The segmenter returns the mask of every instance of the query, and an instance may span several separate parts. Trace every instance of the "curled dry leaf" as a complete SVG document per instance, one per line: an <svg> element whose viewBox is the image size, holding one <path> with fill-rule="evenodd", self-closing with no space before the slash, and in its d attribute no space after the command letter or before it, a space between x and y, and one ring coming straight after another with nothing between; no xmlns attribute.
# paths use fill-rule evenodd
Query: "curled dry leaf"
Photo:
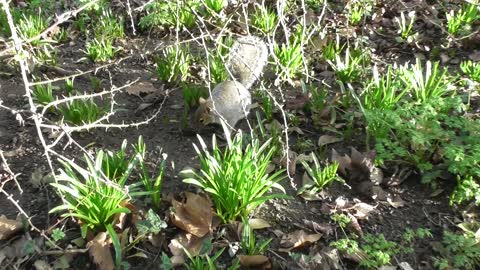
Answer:
<svg viewBox="0 0 480 270"><path fill-rule="evenodd" d="M295 98L293 99L287 100L285 107L288 110L298 110L303 109L308 102L311 98L311 96L312 96L310 92L306 93L303 93L297 94Z"/></svg>
<svg viewBox="0 0 480 270"><path fill-rule="evenodd" d="M128 93L126 94L132 95L139 96L142 94L149 94L158 91L153 85L151 82L145 81L141 81L128 87L126 91Z"/></svg>
<svg viewBox="0 0 480 270"><path fill-rule="evenodd" d="M263 270L271 269L272 267L270 261L267 256L261 255L250 255L252 256L246 255L237 255L238 260L239 259L240 263L243 267L256 269Z"/></svg>
<svg viewBox="0 0 480 270"><path fill-rule="evenodd" d="M95 238L88 242L87 247L89 249L89 253L92 258L97 266L97 269L102 270L113 270L115 267L111 252L110 251L110 244L108 240L108 236L106 232L99 232L95 237Z"/></svg>
<svg viewBox="0 0 480 270"><path fill-rule="evenodd" d="M387 197L387 201L389 205L395 208L404 207L406 202L398 195L392 195L394 196L389 196Z"/></svg>
<svg viewBox="0 0 480 270"><path fill-rule="evenodd" d="M0 216L0 240L4 240L9 239L12 235L16 233L22 229L22 224L20 221L8 219L4 216Z"/></svg>
<svg viewBox="0 0 480 270"><path fill-rule="evenodd" d="M357 218L353 215L351 213L347 213L348 216L350 220L350 222L347 227L350 230L356 234L361 237L363 237L363 231L359 223Z"/></svg>
<svg viewBox="0 0 480 270"><path fill-rule="evenodd" d="M298 195L307 201L317 201L322 200L321 196L319 196L319 193L312 191L311 187L315 186L316 184L309 176L306 172L305 172L302 177L302 189L301 187L297 194Z"/></svg>
<svg viewBox="0 0 480 270"><path fill-rule="evenodd" d="M258 218L251 218L253 219L249 219L249 224L253 230L268 228L272 227L271 226L266 220Z"/></svg>
<svg viewBox="0 0 480 270"><path fill-rule="evenodd" d="M287 155L284 155L280 160L277 158L274 159L274 162L281 166L283 168L287 168L287 162L288 164L288 171L290 175L295 175L296 169L296 160L298 155L296 152L289 150L288 151L288 158L287 160Z"/></svg>
<svg viewBox="0 0 480 270"><path fill-rule="evenodd" d="M339 164L338 171L344 176L348 176L347 171L350 171L351 169L351 161L349 156L348 155L340 156L340 155L333 147L332 149L332 161L337 161Z"/></svg>
<svg viewBox="0 0 480 270"><path fill-rule="evenodd" d="M289 234L283 235L281 239L280 245L283 247L279 249L279 251L284 252L288 252L296 248L307 246L317 241L321 238L322 234L308 234L304 231L302 230L298 230Z"/></svg>
<svg viewBox="0 0 480 270"><path fill-rule="evenodd" d="M296 161L297 164L301 164L302 161L309 162L313 162L313 158L311 154L305 155L307 154L302 153L297 156Z"/></svg>
<svg viewBox="0 0 480 270"><path fill-rule="evenodd" d="M186 202L184 203L172 200L172 205L174 209L172 220L173 224L185 231L194 235L198 237L202 237L211 231L212 229L213 210L212 209L211 202L208 198L195 194L188 192L185 193L186 198Z"/></svg>
<svg viewBox="0 0 480 270"><path fill-rule="evenodd" d="M350 156L346 155L342 156L341 157L335 149L332 150L332 161L337 161L339 164L339 172L345 177L350 180L359 181L359 182L368 180L372 182L377 185L383 183L383 171L380 169L374 166L374 162L376 153L375 151L371 151L367 153L361 153L352 147Z"/></svg>
<svg viewBox="0 0 480 270"><path fill-rule="evenodd" d="M306 227L316 232L317 233L321 233L324 235L328 236L332 234L333 234L333 228L330 224L326 223L317 223L317 222L305 219L303 219L303 222Z"/></svg>
<svg viewBox="0 0 480 270"><path fill-rule="evenodd" d="M323 146L329 144L335 143L338 142L343 141L343 138L341 138L329 135L323 135L319 138L318 142L318 146Z"/></svg>
<svg viewBox="0 0 480 270"><path fill-rule="evenodd" d="M372 211L377 207L367 204L368 203L359 202L349 208L346 209L351 210L353 216L354 216L358 219L366 219L371 211Z"/></svg>
<svg viewBox="0 0 480 270"><path fill-rule="evenodd" d="M36 260L34 263L35 270L49 270L53 269L48 263L42 260Z"/></svg>
<svg viewBox="0 0 480 270"><path fill-rule="evenodd" d="M183 233L172 239L168 246L173 256L172 256L171 260L173 266L177 266L185 264L186 253L185 255L184 248L193 256L197 256L200 252L204 241L210 239L212 235L207 234L202 237L196 237L195 235L188 233Z"/></svg>

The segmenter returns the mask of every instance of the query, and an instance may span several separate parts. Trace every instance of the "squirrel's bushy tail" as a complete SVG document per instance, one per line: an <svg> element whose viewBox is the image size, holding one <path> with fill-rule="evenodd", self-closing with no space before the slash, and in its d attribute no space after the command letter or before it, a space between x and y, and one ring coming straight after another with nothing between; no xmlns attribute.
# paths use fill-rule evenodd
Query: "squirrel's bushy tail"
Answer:
<svg viewBox="0 0 480 270"><path fill-rule="evenodd" d="M245 36L237 39L235 43L232 45L226 65L228 71L233 80L238 81L248 89L252 86L255 81L261 74L265 65L266 65L268 57L268 49L266 45L259 37L253 36Z"/></svg>

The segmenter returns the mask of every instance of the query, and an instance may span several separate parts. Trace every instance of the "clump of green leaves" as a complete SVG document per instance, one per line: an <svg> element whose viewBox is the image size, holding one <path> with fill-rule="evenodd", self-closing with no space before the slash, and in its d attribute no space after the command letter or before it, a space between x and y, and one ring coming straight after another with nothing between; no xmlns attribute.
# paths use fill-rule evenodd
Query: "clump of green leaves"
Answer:
<svg viewBox="0 0 480 270"><path fill-rule="evenodd" d="M102 231L106 231L112 239L116 255L115 260L117 268L121 263L122 254L119 239L113 227L114 224L119 214L127 214L131 211L125 206L133 193L129 193L129 189L125 184L135 166L136 159L132 160L122 177L114 181L106 177L103 169L104 155L104 151L99 151L94 160L85 154L85 160L87 164L86 169L76 164L71 160L62 159L58 161L63 165L63 169L60 169L60 174L55 176L56 182L51 184L55 189L59 196L63 198L64 204L58 206L49 211L50 213L59 212L64 212L62 216L78 219L81 223L81 235L85 239L88 229L95 234Z"/></svg>
<svg viewBox="0 0 480 270"><path fill-rule="evenodd" d="M190 28L195 25L196 17L195 13L191 11L197 11L199 6L199 2L195 0L179 1L169 1L157 0L148 4L145 8L147 15L141 18L139 24L143 28L159 27L161 26L182 28L183 27Z"/></svg>
<svg viewBox="0 0 480 270"><path fill-rule="evenodd" d="M209 58L210 60L208 64L209 68L210 79L213 84L218 84L225 81L229 78L227 70L225 67L225 58L218 54L211 53Z"/></svg>
<svg viewBox="0 0 480 270"><path fill-rule="evenodd" d="M31 41L32 46L36 46L44 42L39 35L46 29L49 24L50 19L45 17L40 11L38 14L23 14L22 18L19 21L17 25L20 37L24 40L30 39L36 37L37 39Z"/></svg>
<svg viewBox="0 0 480 270"><path fill-rule="evenodd" d="M334 162L330 164L323 167L321 166L319 161L313 152L311 155L313 162L313 168L305 161L301 162L306 171L315 184L308 184L302 187L299 192L301 192L307 189L311 190L313 192L317 192L321 190L330 184L334 181L338 181L342 182L342 180L337 174L339 164L338 162Z"/></svg>
<svg viewBox="0 0 480 270"><path fill-rule="evenodd" d="M92 123L100 119L105 113L105 109L96 104L92 99L76 99L69 101L64 105L59 107L59 110L61 113L65 122L75 125L81 125L85 124Z"/></svg>
<svg viewBox="0 0 480 270"><path fill-rule="evenodd" d="M140 136L136 145L134 145L135 152L138 154L136 156L139 160L140 167L141 169L140 174L140 178L143 185L151 200L153 207L157 210L159 210L161 205L161 195L163 179L164 174L166 165L166 159L167 157L165 153L158 165L158 171L155 177L151 177L149 172L147 171L146 162L146 145L143 140L143 136Z"/></svg>
<svg viewBox="0 0 480 270"><path fill-rule="evenodd" d="M408 20L403 11L402 11L400 15L400 17L395 17L395 21L399 30L397 31L400 35L402 41L412 42L415 36L415 35L412 30L413 30L413 25L415 21L416 17L415 15L415 11L412 11L408 13Z"/></svg>
<svg viewBox="0 0 480 270"><path fill-rule="evenodd" d="M278 22L278 16L276 12L270 8L265 7L260 5L255 7L255 11L252 16L252 24L266 35L272 33L276 26Z"/></svg>
<svg viewBox="0 0 480 270"><path fill-rule="evenodd" d="M89 59L90 59L94 62L105 62L114 58L115 54L120 50L113 46L113 41L108 39L94 39L86 43L86 53Z"/></svg>
<svg viewBox="0 0 480 270"><path fill-rule="evenodd" d="M287 43L282 43L281 46L276 43L274 46L274 52L280 64L276 66L276 71L282 75L279 76L283 79L290 79L294 78L300 74L303 70L302 42L305 38L300 26L296 31L291 37Z"/></svg>
<svg viewBox="0 0 480 270"><path fill-rule="evenodd" d="M33 90L32 93L32 97L35 102L41 105L45 105L55 100L55 98L53 94L53 88L51 84L51 83L47 84L43 84L35 85Z"/></svg>
<svg viewBox="0 0 480 270"><path fill-rule="evenodd" d="M460 63L460 67L461 71L465 74L472 80L478 83L480 83L480 63L475 63L472 61L464 61Z"/></svg>
<svg viewBox="0 0 480 270"><path fill-rule="evenodd" d="M268 91L260 90L257 92L260 97L261 101L260 105L262 110L264 113L265 119L267 123L271 122L273 119L274 101L272 97L266 92Z"/></svg>
<svg viewBox="0 0 480 270"><path fill-rule="evenodd" d="M479 9L477 0L472 3L466 1L463 6L456 12L452 9L450 12L446 13L447 23L447 29L450 34L455 35L464 35L471 31L471 24L478 19Z"/></svg>
<svg viewBox="0 0 480 270"><path fill-rule="evenodd" d="M404 88L400 80L398 75L392 71L391 66L389 66L386 72L383 76L379 74L378 68L375 66L373 70L373 76L370 81L367 82L361 95L362 97L362 105L364 109L369 110L392 110L395 106L402 98L406 94L408 90Z"/></svg>
<svg viewBox="0 0 480 270"><path fill-rule="evenodd" d="M361 67L361 63L363 59L361 54L355 54L351 53L349 48L345 49L345 54L343 58L339 55L336 55L335 62L328 60L328 62L332 68L335 72L339 80L344 83L349 83L355 81L362 73L363 68Z"/></svg>
<svg viewBox="0 0 480 270"><path fill-rule="evenodd" d="M99 151L94 161L87 156L84 157L87 164L86 169L70 160L58 160L64 166L60 171L60 175L56 175L56 183L51 184L56 190L59 195L65 199L63 204L52 209L50 213L67 211L61 216L75 218L82 221L82 236L85 237L88 229L94 232L105 231L108 227L112 228L116 215L130 212L128 208L121 206L130 199L125 184L134 167L132 164L121 178L114 182L110 179L106 178L103 169L104 151Z"/></svg>
<svg viewBox="0 0 480 270"><path fill-rule="evenodd" d="M348 8L348 22L353 25L358 25L361 21L365 14L365 9L361 1L352 1Z"/></svg>
<svg viewBox="0 0 480 270"><path fill-rule="evenodd" d="M124 37L124 31L123 20L118 18L118 16L114 16L110 10L104 10L102 14L95 24L94 31L94 37L98 40L110 40L114 41L120 39Z"/></svg>
<svg viewBox="0 0 480 270"><path fill-rule="evenodd" d="M175 46L169 47L163 50L163 56L157 57L155 59L156 65L156 70L158 77L162 80L166 82L173 82L178 80L183 81L187 78L189 74L189 70L192 58L189 48L186 46L179 46Z"/></svg>
<svg viewBox="0 0 480 270"><path fill-rule="evenodd" d="M272 240L271 238L260 242L257 242L254 232L251 226L248 221L244 219L242 224L243 224L242 236L241 240L241 244L242 254L252 256L256 255L260 255L264 253L268 248L269 245Z"/></svg>
<svg viewBox="0 0 480 270"><path fill-rule="evenodd" d="M438 62L433 63L429 61L426 62L425 68L422 67L421 61L417 58L416 63L409 68L406 66L402 67L399 74L401 79L408 90L413 92L415 100L419 102L424 102L431 98L440 97L444 96L449 88L451 79L448 77L447 70L443 68L441 69Z"/></svg>
<svg viewBox="0 0 480 270"><path fill-rule="evenodd" d="M128 158L126 152L127 140L123 140L120 150L116 151L107 151L105 156L103 154L102 165L102 169L106 177L111 180L116 181L121 178L122 178L124 174L128 172L130 164L133 162L133 158Z"/></svg>
<svg viewBox="0 0 480 270"><path fill-rule="evenodd" d="M434 263L435 267L441 270L450 269L463 269L470 270L477 269L480 265L480 244L473 234L468 233L462 234L458 234L447 231L444 231L443 239L442 242L443 246L440 250L436 250L442 255L439 257L434 257Z"/></svg>
<svg viewBox="0 0 480 270"><path fill-rule="evenodd" d="M193 172L194 178L185 179L184 182L198 186L202 188L211 195L217 214L224 223L236 220L239 216L245 218L261 204L273 198L286 198L286 195L280 194L264 195L273 188L277 189L285 193L283 187L277 183L283 178L281 169L270 176L266 171L270 163L275 149L270 147L271 139L266 142L261 147L258 139L254 139L244 147L243 136L241 132L237 133L232 140L227 126L222 123L227 139L227 147L222 151L218 146L215 134L212 138L212 150L210 152L202 138L198 136L199 143L201 148L194 146L200 161L201 169L200 173Z"/></svg>
<svg viewBox="0 0 480 270"><path fill-rule="evenodd" d="M340 54L345 46L340 44L340 39L338 35L337 35L335 39L330 39L322 50L322 56L324 60L328 61L332 61L336 59Z"/></svg>
<svg viewBox="0 0 480 270"><path fill-rule="evenodd" d="M227 0L205 0L205 7L210 11L212 11L218 14L222 9L228 5L228 4Z"/></svg>

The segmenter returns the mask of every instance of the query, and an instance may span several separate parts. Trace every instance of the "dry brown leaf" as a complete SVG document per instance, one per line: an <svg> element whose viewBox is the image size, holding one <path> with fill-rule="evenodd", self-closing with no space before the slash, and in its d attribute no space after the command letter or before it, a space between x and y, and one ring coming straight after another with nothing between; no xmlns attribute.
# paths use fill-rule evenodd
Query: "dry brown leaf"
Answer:
<svg viewBox="0 0 480 270"><path fill-rule="evenodd" d="M105 232L101 232L96 235L94 239L87 244L87 248L89 248L89 253L92 258L97 266L97 269L102 270L111 270L115 268L114 262L110 250L110 244L107 238L108 234Z"/></svg>
<svg viewBox="0 0 480 270"><path fill-rule="evenodd" d="M382 266L379 268L377 269L380 270L397 270L397 267L395 266L384 266L386 265Z"/></svg>
<svg viewBox="0 0 480 270"><path fill-rule="evenodd" d="M389 193L385 191L379 186L372 186L371 188L372 196L371 194L372 199L379 201L386 201L389 195Z"/></svg>
<svg viewBox="0 0 480 270"><path fill-rule="evenodd" d="M316 192L312 191L310 187L315 186L316 184L309 176L306 172L305 172L302 177L302 187L297 194L299 196L303 198L304 200L309 201L317 201L322 200L321 196Z"/></svg>
<svg viewBox="0 0 480 270"><path fill-rule="evenodd" d="M311 98L311 93L309 92L307 93L301 93L297 95L296 96L294 99L287 100L285 107L288 110L298 110L303 109L308 102Z"/></svg>
<svg viewBox="0 0 480 270"><path fill-rule="evenodd" d="M334 143L339 142L343 140L343 138L341 138L329 135L323 135L319 138L318 142L318 146L323 146L325 145Z"/></svg>
<svg viewBox="0 0 480 270"><path fill-rule="evenodd" d="M237 255L238 260L239 259L240 263L243 267L252 268L262 270L271 269L272 267L270 261L267 256L261 255L250 255L252 256L246 255Z"/></svg>
<svg viewBox="0 0 480 270"><path fill-rule="evenodd" d="M288 163L288 170L290 175L295 175L296 171L296 159L298 155L296 152L289 150L288 151L288 156L289 160L287 160L287 156L285 154L279 161L278 158L274 159L274 163L275 162L281 166L283 168L287 168L287 161Z"/></svg>
<svg viewBox="0 0 480 270"><path fill-rule="evenodd" d="M52 263L52 267L55 269L71 269L70 264L76 255L77 254L68 254L68 253L59 257Z"/></svg>
<svg viewBox="0 0 480 270"><path fill-rule="evenodd" d="M179 202L175 200L172 200L172 204L174 211L172 220L173 224L187 232L192 234L198 237L202 237L208 233L212 230L212 224L213 212L210 200L205 197L189 192L185 192L186 199L186 203Z"/></svg>
<svg viewBox="0 0 480 270"><path fill-rule="evenodd" d="M297 164L301 164L302 161L309 162L313 162L313 158L311 154L305 155L307 154L302 153L297 156L296 161Z"/></svg>
<svg viewBox="0 0 480 270"><path fill-rule="evenodd" d="M392 196L388 196L387 201L389 205L395 208L404 207L406 202L398 195L394 195Z"/></svg>
<svg viewBox="0 0 480 270"><path fill-rule="evenodd" d="M201 250L203 242L211 238L211 234L207 234L200 238L192 234L188 233L183 233L178 235L172 240L168 246L172 254L173 255L171 259L173 266L183 265L185 262L186 255L184 251L184 247L192 256L197 256Z"/></svg>
<svg viewBox="0 0 480 270"><path fill-rule="evenodd" d="M339 171L342 175L348 179L360 182L368 180L377 185L383 183L383 171L375 166L374 163L376 153L375 151L371 151L367 153L361 153L352 147L350 156L347 155L341 156L337 153L335 149L332 150L332 161L337 161L339 164Z"/></svg>
<svg viewBox="0 0 480 270"><path fill-rule="evenodd" d="M350 222L347 227L349 229L359 236L362 237L363 237L363 231L356 217L350 213L347 213L348 216L350 220Z"/></svg>
<svg viewBox="0 0 480 270"><path fill-rule="evenodd" d="M158 91L153 85L151 82L147 81L142 81L135 84L134 84L127 88L126 92L130 95L140 96L142 94L147 94L152 93Z"/></svg>
<svg viewBox="0 0 480 270"><path fill-rule="evenodd" d="M293 249L306 246L312 244L312 243L317 241L321 238L322 234L308 234L304 231L302 230L298 230L289 234L283 235L280 244L283 247L279 249L279 251L284 252L288 252L292 250Z"/></svg>
<svg viewBox="0 0 480 270"><path fill-rule="evenodd" d="M153 103L142 103L135 109L135 113L139 113L137 112L142 111L148 108L153 105L155 104Z"/></svg>
<svg viewBox="0 0 480 270"><path fill-rule="evenodd" d="M344 176L348 176L347 171L347 170L350 171L351 169L351 161L349 156L348 155L340 156L338 152L334 149L332 147L332 161L337 161L339 164L338 171Z"/></svg>
<svg viewBox="0 0 480 270"><path fill-rule="evenodd" d="M272 227L271 226L266 220L258 218L251 218L253 219L249 219L249 223L250 227L254 230L268 228Z"/></svg>
<svg viewBox="0 0 480 270"><path fill-rule="evenodd" d="M0 216L0 240L5 240L22 229L22 224L20 221L8 219L4 216L2 216L4 215Z"/></svg>
<svg viewBox="0 0 480 270"><path fill-rule="evenodd" d="M399 266L401 270L414 270L410 265L408 262L402 262L397 266Z"/></svg>
<svg viewBox="0 0 480 270"><path fill-rule="evenodd" d="M366 203L361 202L357 203L353 206L347 209L352 210L353 210L353 216L354 216L358 219L365 219L368 217L369 213L375 209L375 206L370 205Z"/></svg>
<svg viewBox="0 0 480 270"><path fill-rule="evenodd" d="M36 260L34 263L35 270L49 270L53 269L48 263L42 260Z"/></svg>
<svg viewBox="0 0 480 270"><path fill-rule="evenodd" d="M303 223L304 223L306 227L318 233L322 233L324 235L328 236L331 234L333 234L333 228L330 224L326 223L319 223L309 220L303 219Z"/></svg>
<svg viewBox="0 0 480 270"><path fill-rule="evenodd" d="M297 134L304 135L304 133L299 127L293 126L295 127L288 127L288 133L296 132Z"/></svg>

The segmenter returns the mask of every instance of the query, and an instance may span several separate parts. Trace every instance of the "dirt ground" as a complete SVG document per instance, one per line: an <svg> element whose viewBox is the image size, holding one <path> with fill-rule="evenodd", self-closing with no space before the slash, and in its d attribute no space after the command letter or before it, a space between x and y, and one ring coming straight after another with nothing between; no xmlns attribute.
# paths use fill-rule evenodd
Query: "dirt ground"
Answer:
<svg viewBox="0 0 480 270"><path fill-rule="evenodd" d="M322 238L308 247L296 252L310 254L327 246L332 241L341 238L338 226L334 225L324 209L328 205L334 205L338 197L350 201L357 200L377 207L365 220L359 220L363 233L384 234L387 239L399 241L406 228L426 228L431 230L434 239L415 242L414 252L405 258L397 258L398 262L406 261L415 269L433 269L431 242L440 240L443 230L454 227L457 215L448 204L452 186L443 186L444 192L434 195L428 186L420 184L420 175L413 174L399 186L388 188L387 192L399 195L405 202L403 206L397 208L380 203L359 192L355 182L344 185L336 182L323 193L321 200L307 201L296 195L296 191L291 186L288 178L281 183L293 199L289 200L280 199L272 200L259 208L253 216L265 219L272 227L259 232L261 236L273 238L268 255L273 261L274 269L299 269L288 254L274 251L281 245L276 231L288 233L298 229L313 231L311 223L328 224L331 228L322 231ZM198 190L184 184L177 174L186 166L198 167L198 161L192 144L197 142L196 134L182 129L183 102L180 88L170 88L157 80L151 59L134 54L120 63L97 72L95 76L103 80L102 87L109 88L110 82L117 87L138 79L138 83L154 89L155 95L134 96L122 90L115 97L117 113L110 119L110 123L130 123L143 121L157 113L157 117L147 124L128 128L95 129L73 135L74 141L88 149L117 150L125 138L130 143L135 143L139 135L143 136L152 159L158 158L159 149L168 154L169 165L164 179L163 190L165 194L178 194L188 190L194 192ZM49 214L49 210L60 202L52 187L38 179L50 172L42 145L38 138L37 130L28 112L22 114L25 121L22 126L9 111L0 110L0 149L4 154L12 171L18 175L18 181L23 191L19 191L13 181L4 186L6 193L11 195L0 194L0 214L14 220L20 212L19 207L31 218L31 222L40 229L47 230L57 222L58 215ZM24 95L24 86L18 74L0 76L0 98L5 106L18 109L27 109L28 105ZM60 66L66 70L90 70L96 66L88 62L74 62L84 56L80 50L81 44L71 43L60 48ZM161 252L166 250L167 241L162 249L156 249L154 255L144 259L128 259L133 269L161 269L160 258ZM147 51L158 46L161 42L154 39L132 39L124 45L126 53L129 49ZM353 141L332 144L326 151L330 155L333 147L342 154L349 153L351 145L363 152L364 146ZM76 269L95 268L87 254L80 254L70 266ZM66 138L57 148L69 157L79 156L79 149L71 145L61 149L68 142ZM88 76L80 76L75 79L76 88L92 88ZM37 73L44 78L62 77L58 70L46 69ZM301 127L316 143L321 134L312 126ZM210 127L200 134L209 142L213 131L220 132L220 127ZM300 185L304 170L298 165L293 181ZM169 239L180 231L172 226L165 231L165 238ZM343 269L358 269L345 259ZM69 237L79 236L79 232L71 227ZM146 102L153 104L143 110L138 107ZM33 260L24 264L27 269L31 269ZM414 53L409 51L405 55L405 59L412 57ZM228 262L229 258L222 255L221 262ZM7 241L0 241L0 247L8 245ZM42 130L47 138L50 131ZM358 129L358 136L363 136L362 131ZM379 51L386 49L379 44ZM38 236L38 232L32 232L33 236Z"/></svg>
<svg viewBox="0 0 480 270"><path fill-rule="evenodd" d="M148 124L134 128L102 130L98 129L74 135L77 142L81 145L89 145L94 148L117 150L124 139L134 143L140 134L144 137L148 149L162 148L164 153L168 153L168 160L174 164L174 169L170 165L165 177L163 189L165 193L178 194L185 190L196 191L182 182L178 175L179 171L186 166L199 166L192 144L197 142L194 134L182 131L180 121L183 112L181 92L175 89L166 96L161 94L155 104L146 110L135 112L143 99L124 93L117 94L118 112L111 122L134 122L143 120L160 109L158 117ZM32 177L34 173L47 174L48 168L33 122L26 117L24 126L20 126L11 114L4 111L0 115L0 147L8 159L9 165L14 172L19 174L18 180L23 190L21 194L13 184L7 185L6 190L25 212L30 216L33 223L40 228L48 228L55 222L56 216L49 215L48 210L60 203L50 186L36 184ZM448 205L448 191L432 199L430 188L419 183L418 175L412 175L408 180L394 190L406 202L404 207L396 208L380 205L368 219L360 221L365 233L379 234L383 233L387 239L399 240L405 228L429 228L437 241L440 237L442 231L451 226L455 216ZM298 197L290 185L287 179L283 183L294 200L274 200L261 207L254 216L267 220L273 227L261 234L267 237L273 237L272 249L279 245L278 238L274 237L273 229L287 232L299 229L308 229L307 222L328 223L330 218L321 211L323 204L331 203L340 196L350 200L357 198L372 205L378 205L372 199L366 198L357 192L354 186L350 188L340 184L335 184L329 188L324 200L308 202ZM114 85L121 85L140 77L139 83L151 84L155 77L140 64L128 60L109 70ZM1 79L0 97L6 106L17 108L25 108L24 88L20 79L15 76ZM431 249L428 243L418 242L414 254L404 260L409 262L415 269L431 269L430 263ZM4 195L0 195L0 214L15 219L19 211ZM322 240L314 244L310 249L320 249L339 235L332 231L330 235L325 235ZM141 265L138 270L146 265L151 269L159 269L154 260L136 261ZM89 79L80 77L74 81L78 87L89 87ZM205 140L209 141L214 127L202 132ZM298 168L294 182L301 183L302 169ZM347 151L349 145L337 143L334 147ZM84 256L80 256L78 269L82 269L82 262L89 262ZM321 135L312 130L312 138L317 139ZM282 253L282 256L286 260L287 270L290 259ZM73 156L76 152L69 152L70 147L63 152ZM153 82L154 87L163 88L158 82ZM98 73L97 77L108 76L104 73Z"/></svg>

